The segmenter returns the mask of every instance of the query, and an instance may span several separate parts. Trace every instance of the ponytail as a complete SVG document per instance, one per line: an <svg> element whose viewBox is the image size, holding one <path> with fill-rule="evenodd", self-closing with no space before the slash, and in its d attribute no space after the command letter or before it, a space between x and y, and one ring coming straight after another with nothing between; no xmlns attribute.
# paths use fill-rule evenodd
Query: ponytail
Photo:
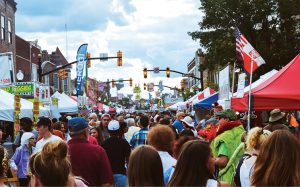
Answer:
<svg viewBox="0 0 300 187"><path fill-rule="evenodd" d="M67 186L69 182L71 171L71 165L67 158L67 152L68 148L66 143L62 141L57 141L53 142L49 142L45 144L41 152L39 152L31 157L29 164L32 174L37 176L43 185L44 186Z"/></svg>

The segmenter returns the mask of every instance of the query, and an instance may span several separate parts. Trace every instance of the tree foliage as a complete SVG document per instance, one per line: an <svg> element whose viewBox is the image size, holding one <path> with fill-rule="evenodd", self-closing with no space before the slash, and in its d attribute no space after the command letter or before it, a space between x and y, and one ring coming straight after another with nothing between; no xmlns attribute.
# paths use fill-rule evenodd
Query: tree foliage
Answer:
<svg viewBox="0 0 300 187"><path fill-rule="evenodd" d="M199 31L189 32L189 35L195 40L199 40L201 45L206 51L204 68L212 70L225 66L228 62L232 62L236 60L235 51L235 41L234 32L237 26L247 39L266 61L265 65L259 68L257 74L261 74L274 68L279 69L285 65L297 55L300 51L300 34L295 30L299 29L299 20L295 19L295 15L300 15L300 0L200 0L201 4L200 10L204 13L204 17L199 23Z"/></svg>

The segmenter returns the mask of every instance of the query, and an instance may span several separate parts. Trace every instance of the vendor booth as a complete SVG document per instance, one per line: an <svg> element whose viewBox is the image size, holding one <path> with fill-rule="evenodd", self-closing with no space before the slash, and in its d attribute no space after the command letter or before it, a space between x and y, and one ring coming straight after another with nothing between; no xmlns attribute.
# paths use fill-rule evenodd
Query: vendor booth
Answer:
<svg viewBox="0 0 300 187"><path fill-rule="evenodd" d="M51 97L57 98L58 100L58 109L60 113L77 113L78 111L78 109L76 101L75 101L65 94L64 93L60 94L59 92L55 92Z"/></svg>
<svg viewBox="0 0 300 187"><path fill-rule="evenodd" d="M14 103L14 95L9 93L5 91L0 89L0 98L0 120L13 122L14 120L14 110L15 112ZM20 114L20 119L24 117L28 117L32 119L33 119L33 103L25 99L22 99L21 97L20 101L21 105ZM50 110L41 106L39 108L39 112L40 116L50 116Z"/></svg>
<svg viewBox="0 0 300 187"><path fill-rule="evenodd" d="M251 90L252 100L252 109L257 111L262 110L271 110L276 108L280 108L282 110L300 110L300 89L299 85L300 75L299 71L300 69L300 54L298 54L293 60L274 75L270 78L255 88ZM248 93L246 93L243 98L239 98L233 97L231 103L233 109L239 111L248 111Z"/></svg>
<svg viewBox="0 0 300 187"><path fill-rule="evenodd" d="M198 109L203 108L208 109L212 109L212 105L216 102L217 102L219 97L219 93L218 92L211 95L210 96L203 99L194 105L194 108Z"/></svg>

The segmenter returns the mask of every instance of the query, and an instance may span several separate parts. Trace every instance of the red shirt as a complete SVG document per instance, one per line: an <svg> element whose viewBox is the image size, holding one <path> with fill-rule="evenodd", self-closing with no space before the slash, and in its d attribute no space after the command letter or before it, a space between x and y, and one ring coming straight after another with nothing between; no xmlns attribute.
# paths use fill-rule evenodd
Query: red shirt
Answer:
<svg viewBox="0 0 300 187"><path fill-rule="evenodd" d="M100 186L107 183L114 184L114 181L112 171L109 160L105 151L102 147L98 145L94 145L85 140L74 138L68 141L70 158L72 167L72 171L75 176L80 176L89 183L89 186Z"/></svg>
<svg viewBox="0 0 300 187"><path fill-rule="evenodd" d="M99 145L97 141L97 139L92 136L89 136L88 139L89 143L96 145Z"/></svg>

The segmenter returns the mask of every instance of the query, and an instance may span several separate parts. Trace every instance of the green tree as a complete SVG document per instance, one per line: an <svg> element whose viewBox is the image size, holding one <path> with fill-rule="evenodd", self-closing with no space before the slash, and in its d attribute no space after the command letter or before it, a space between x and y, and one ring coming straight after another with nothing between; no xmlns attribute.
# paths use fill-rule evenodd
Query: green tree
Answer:
<svg viewBox="0 0 300 187"><path fill-rule="evenodd" d="M200 44L206 51L204 69L217 70L219 68L225 66L228 62L232 62L236 60L235 45L235 36L234 38L235 27L238 27L247 39L262 56L267 63L258 69L256 75L259 75L274 68L278 69L284 66L298 54L300 50L300 37L296 30L299 20L295 19L295 15L300 15L300 5L299 0L200 0L201 4L200 10L204 13L204 17L199 23L199 31L189 32L189 35L195 40L199 40ZM237 65L242 67L242 63Z"/></svg>

